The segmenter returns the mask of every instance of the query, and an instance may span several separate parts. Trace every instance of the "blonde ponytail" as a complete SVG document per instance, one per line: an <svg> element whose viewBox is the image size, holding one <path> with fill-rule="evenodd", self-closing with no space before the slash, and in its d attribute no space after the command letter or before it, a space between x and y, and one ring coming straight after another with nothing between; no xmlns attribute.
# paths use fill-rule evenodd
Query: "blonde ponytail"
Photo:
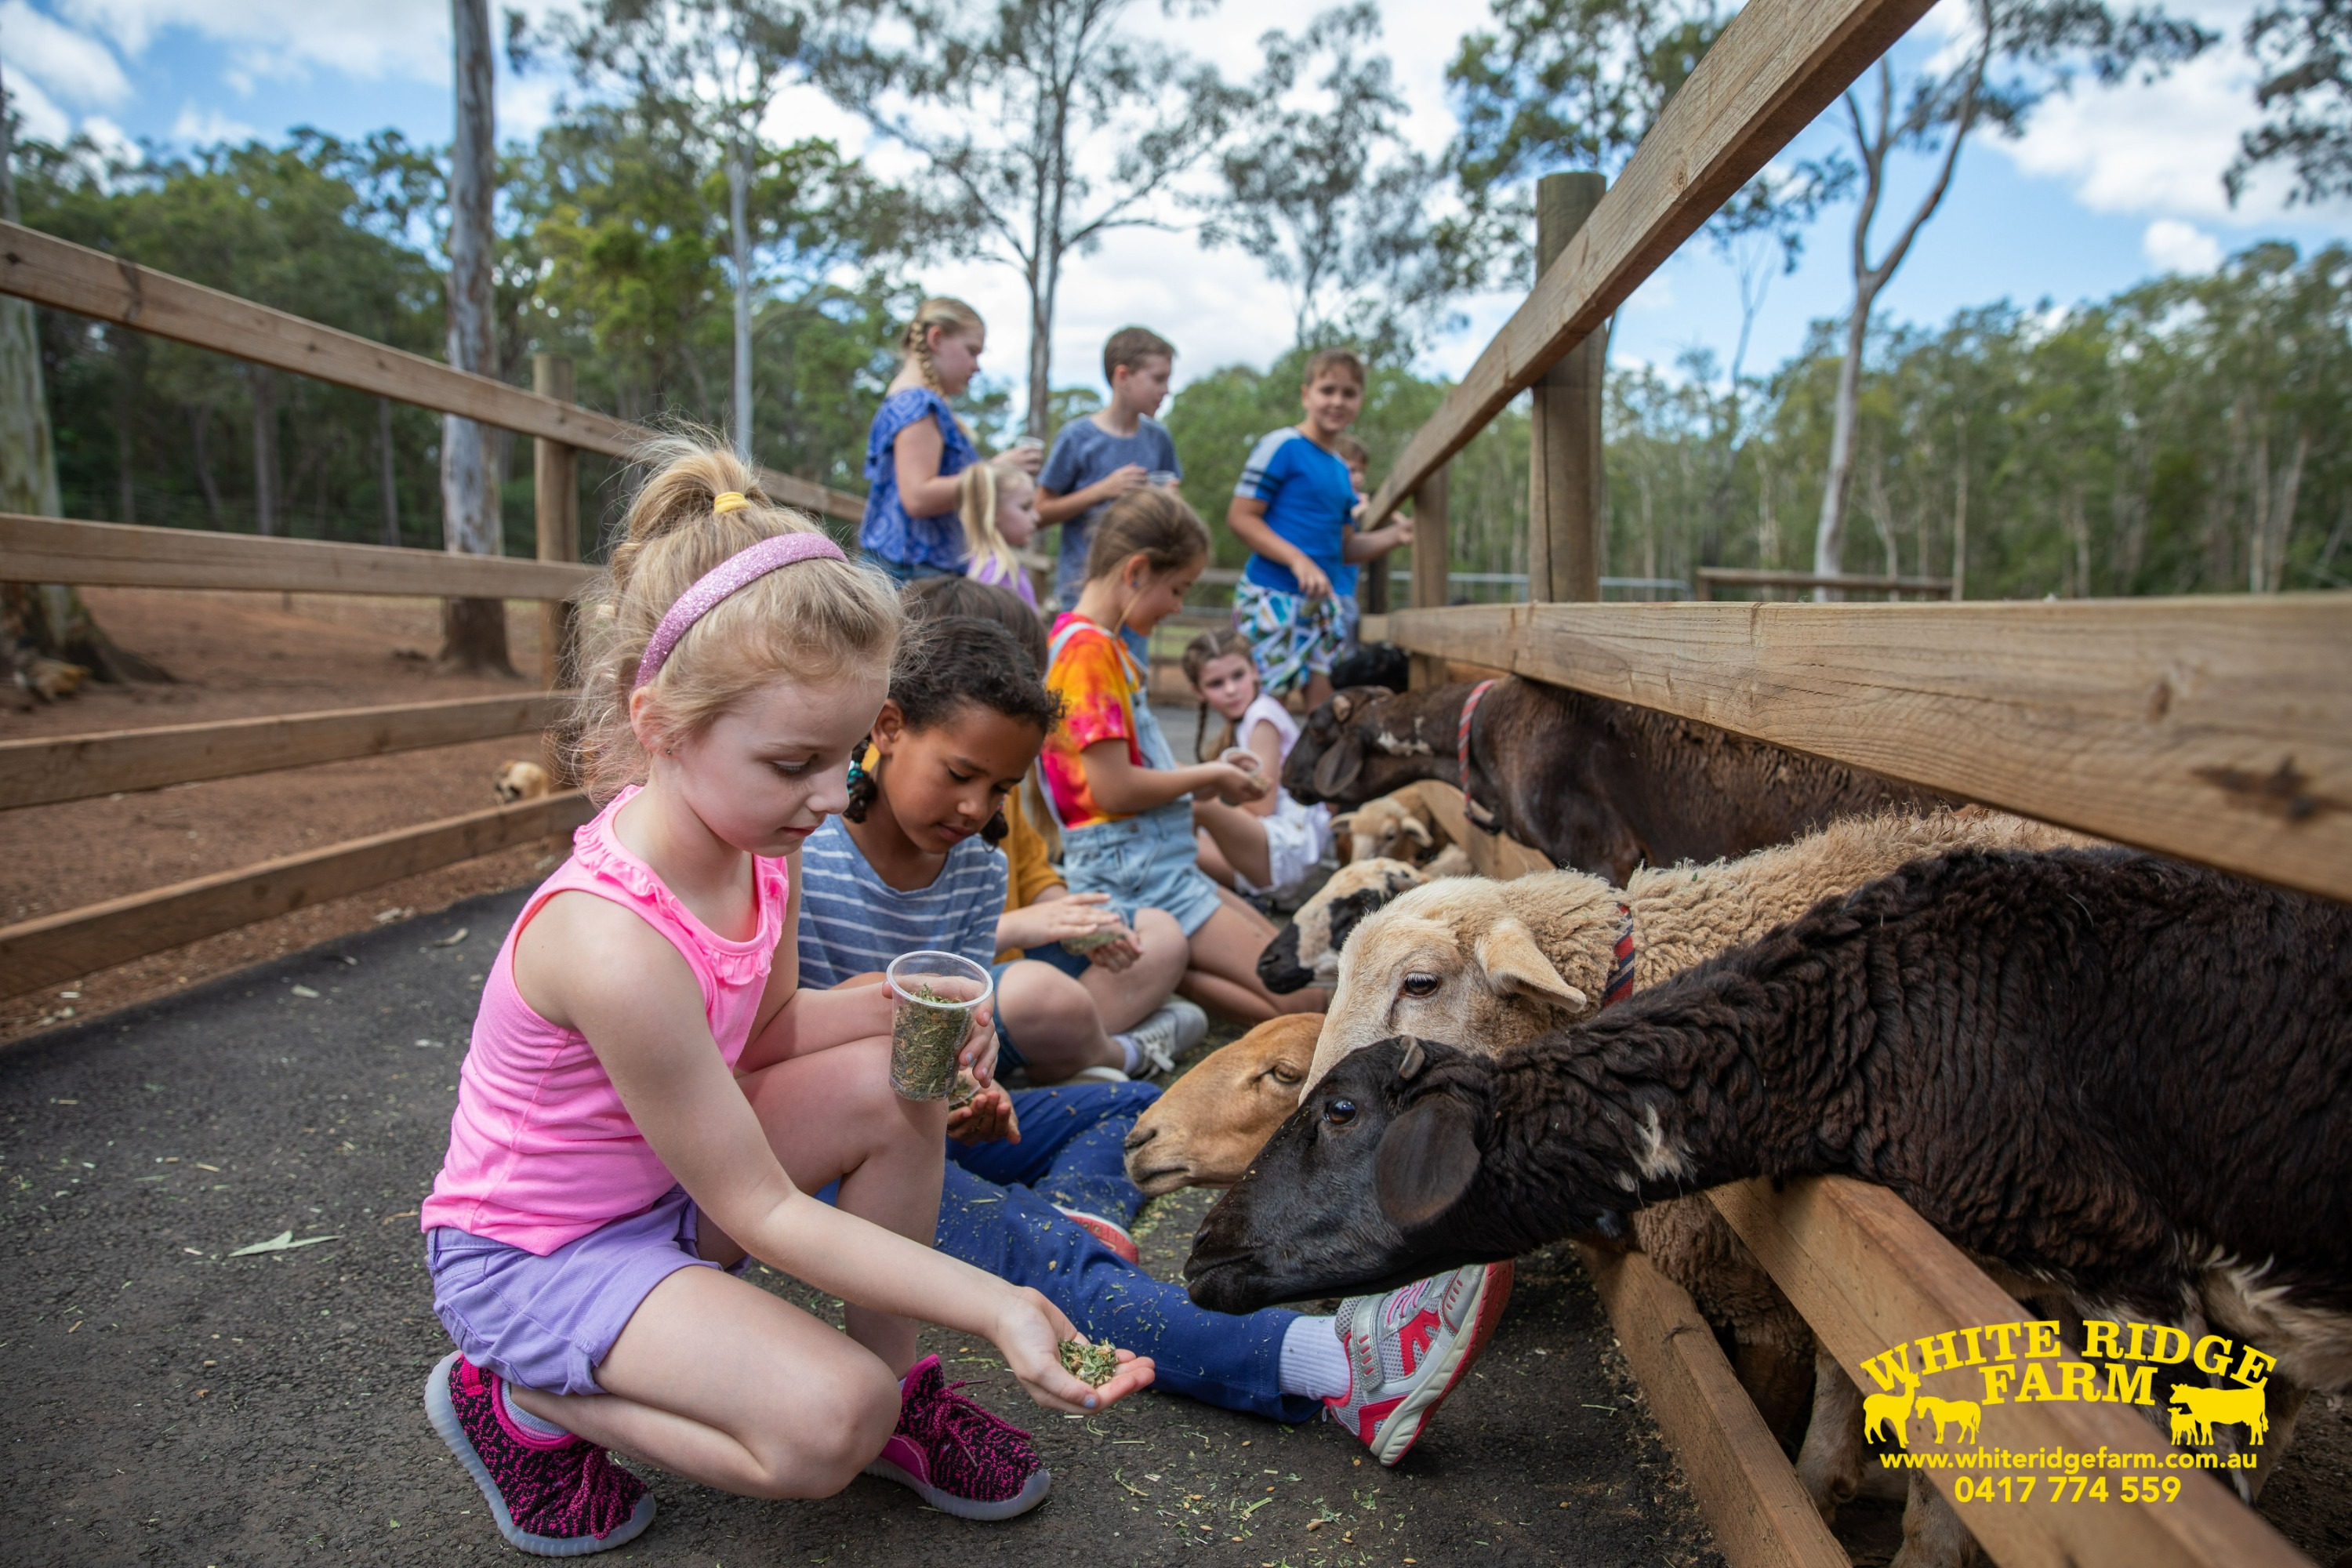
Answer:
<svg viewBox="0 0 2352 1568"><path fill-rule="evenodd" d="M1019 578L1020 565L1011 544L1004 539L996 522L1002 487L1017 482L1025 486L1031 482L1022 471L992 462L979 462L966 468L958 478L958 509L962 524L968 557L992 560L1000 567L1000 581L1012 582Z"/></svg>

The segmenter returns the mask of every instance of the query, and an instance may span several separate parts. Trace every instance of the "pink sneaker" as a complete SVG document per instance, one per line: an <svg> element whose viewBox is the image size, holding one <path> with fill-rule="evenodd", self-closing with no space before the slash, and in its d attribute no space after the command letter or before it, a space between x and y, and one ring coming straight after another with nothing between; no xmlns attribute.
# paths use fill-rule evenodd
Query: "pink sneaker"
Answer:
<svg viewBox="0 0 2352 1568"><path fill-rule="evenodd" d="M551 1440L512 1423L502 1406L497 1376L453 1352L435 1366L425 1388L425 1403L429 1420L479 1487L506 1541L528 1553L551 1556L585 1555L624 1545L651 1524L656 1507L643 1480L613 1463L604 1450L576 1436Z"/></svg>
<svg viewBox="0 0 2352 1568"><path fill-rule="evenodd" d="M1057 1206L1057 1212L1091 1233L1116 1255L1129 1264L1139 1265L1139 1251L1130 1234L1123 1227L1103 1216L1072 1208Z"/></svg>
<svg viewBox="0 0 2352 1568"><path fill-rule="evenodd" d="M1507 1262L1469 1266L1381 1295L1349 1298L1342 1304L1335 1324L1350 1369L1350 1389L1344 1397L1325 1399L1331 1418L1358 1435L1383 1466L1394 1466L1409 1452L1431 1416L1482 1352L1507 1301L1514 1279L1514 1265Z"/></svg>
<svg viewBox="0 0 2352 1568"><path fill-rule="evenodd" d="M866 1472L908 1486L931 1506L956 1516L975 1521L1001 1521L1024 1513L1045 1500L1051 1479L1027 1436L954 1391L964 1384L944 1383L940 1359L934 1354L918 1363L902 1382L902 1409L896 1431Z"/></svg>

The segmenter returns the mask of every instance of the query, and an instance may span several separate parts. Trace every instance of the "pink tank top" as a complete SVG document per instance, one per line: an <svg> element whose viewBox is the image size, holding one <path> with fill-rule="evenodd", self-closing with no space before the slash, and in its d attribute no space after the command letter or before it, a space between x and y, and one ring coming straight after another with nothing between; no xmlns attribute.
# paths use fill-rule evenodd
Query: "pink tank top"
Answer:
<svg viewBox="0 0 2352 1568"><path fill-rule="evenodd" d="M566 890L590 893L626 907L667 939L685 959L701 988L709 1028L730 1069L746 1047L778 943L790 932L790 872L782 858L754 860L758 932L746 942L728 941L707 928L614 833L614 817L636 792L633 786L574 834L574 854L530 895L488 976L461 1076L447 1156L421 1214L421 1227L451 1226L544 1256L614 1220L644 1212L670 1189L676 1181L640 1133L583 1035L542 1019L520 995L512 977L515 944L524 927L551 897Z"/></svg>

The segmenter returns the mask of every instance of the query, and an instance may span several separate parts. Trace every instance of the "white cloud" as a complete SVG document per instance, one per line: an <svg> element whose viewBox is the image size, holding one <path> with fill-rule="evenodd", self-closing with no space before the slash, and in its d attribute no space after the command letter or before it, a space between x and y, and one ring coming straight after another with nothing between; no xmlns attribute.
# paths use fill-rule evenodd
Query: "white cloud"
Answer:
<svg viewBox="0 0 2352 1568"><path fill-rule="evenodd" d="M208 146L223 142L243 143L253 140L259 134L255 127L225 115L217 108L201 109L191 100L184 104L173 125L171 134L174 140L198 146Z"/></svg>
<svg viewBox="0 0 2352 1568"><path fill-rule="evenodd" d="M6 81L9 107L21 117L25 135L55 144L63 142L73 132L71 116L49 98L39 84L22 72L11 69Z"/></svg>
<svg viewBox="0 0 2352 1568"><path fill-rule="evenodd" d="M37 79L54 99L92 107L116 107L131 97L131 84L113 53L101 41L65 26L20 0L7 0L0 5L0 49L12 74Z"/></svg>
<svg viewBox="0 0 2352 1568"><path fill-rule="evenodd" d="M451 69L447 5L426 0L60 0L65 12L135 57L161 32L177 27L230 47L229 81L244 93L262 80L300 77L318 65L369 79L395 74L446 80Z"/></svg>
<svg viewBox="0 0 2352 1568"><path fill-rule="evenodd" d="M2221 261L2221 247L2216 238L2193 225L2178 219L2161 218L2149 224L2142 238L2142 253L2149 263L2162 272L2200 274L2212 272Z"/></svg>

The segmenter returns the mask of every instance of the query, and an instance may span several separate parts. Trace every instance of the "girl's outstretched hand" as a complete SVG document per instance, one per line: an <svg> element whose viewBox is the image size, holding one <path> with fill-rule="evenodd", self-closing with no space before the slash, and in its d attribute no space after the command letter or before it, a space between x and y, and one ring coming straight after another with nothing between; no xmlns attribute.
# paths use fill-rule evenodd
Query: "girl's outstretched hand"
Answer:
<svg viewBox="0 0 2352 1568"><path fill-rule="evenodd" d="M970 1016L971 1023L958 1058L958 1067L971 1073L978 1084L985 1088L993 1082L993 1070L999 1052L999 1041L993 1027L992 996L976 1005Z"/></svg>
<svg viewBox="0 0 2352 1568"><path fill-rule="evenodd" d="M997 1141L1020 1142L1017 1116L1009 1093L1001 1084L992 1083L981 1089L966 1105L950 1109L946 1130L948 1136L970 1146Z"/></svg>
<svg viewBox="0 0 2352 1568"><path fill-rule="evenodd" d="M1261 798L1271 792L1275 783L1258 772L1245 772L1228 763L1219 762L1207 764L1213 771L1212 791L1227 805L1239 806Z"/></svg>
<svg viewBox="0 0 2352 1568"><path fill-rule="evenodd" d="M1102 1410L1150 1384L1156 1373L1152 1361L1118 1351L1119 1371L1101 1387L1090 1387L1062 1366L1058 1347L1063 1341L1082 1338L1063 1312L1041 1293L1031 1289L1013 1289L990 1339L1004 1355L1011 1370L1035 1403L1070 1415Z"/></svg>

